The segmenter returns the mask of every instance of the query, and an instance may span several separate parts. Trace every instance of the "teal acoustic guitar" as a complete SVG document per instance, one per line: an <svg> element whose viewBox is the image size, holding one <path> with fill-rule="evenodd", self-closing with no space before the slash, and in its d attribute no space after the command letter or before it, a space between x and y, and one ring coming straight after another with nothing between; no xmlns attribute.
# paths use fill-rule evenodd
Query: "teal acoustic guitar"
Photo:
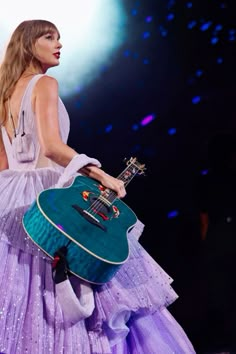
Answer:
<svg viewBox="0 0 236 354"><path fill-rule="evenodd" d="M102 186L96 181L88 177L82 176L77 176L69 187L48 189L42 192L38 195L37 199L26 212L23 218L23 225L28 235L52 260L59 249L66 246L67 250L66 258L68 266L68 270L75 275L91 283L102 284L108 281L113 277L120 267L128 259L129 251L127 233L137 221L137 218L133 211L122 201L117 197L115 192ZM131 181L136 174L142 174L144 171L144 166L139 163L136 158L132 158L127 162L125 170L117 177L124 182L125 186Z"/></svg>

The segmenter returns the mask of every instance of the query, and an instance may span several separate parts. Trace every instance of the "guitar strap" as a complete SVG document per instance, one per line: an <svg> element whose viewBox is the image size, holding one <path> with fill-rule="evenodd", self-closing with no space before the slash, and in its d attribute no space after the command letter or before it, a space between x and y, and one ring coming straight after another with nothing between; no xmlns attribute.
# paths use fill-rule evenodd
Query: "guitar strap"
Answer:
<svg viewBox="0 0 236 354"><path fill-rule="evenodd" d="M71 280L69 278L60 283L56 284L56 292L58 300L60 303L64 318L66 322L75 323L91 316L95 307L94 300L93 292L91 287L89 283L82 282L78 282L78 277L77 280L77 286L72 287Z"/></svg>
<svg viewBox="0 0 236 354"><path fill-rule="evenodd" d="M95 308L93 291L90 284L81 280L77 277L73 276L68 276L66 269L66 250L60 249L55 256L56 263L53 264L54 276L56 292L56 295L61 306L65 321L75 323L90 316ZM89 164L101 167L101 165L99 161L84 154L78 154L73 158L64 170L63 174L60 177L55 187L57 188L61 188L73 177L79 174L79 170Z"/></svg>

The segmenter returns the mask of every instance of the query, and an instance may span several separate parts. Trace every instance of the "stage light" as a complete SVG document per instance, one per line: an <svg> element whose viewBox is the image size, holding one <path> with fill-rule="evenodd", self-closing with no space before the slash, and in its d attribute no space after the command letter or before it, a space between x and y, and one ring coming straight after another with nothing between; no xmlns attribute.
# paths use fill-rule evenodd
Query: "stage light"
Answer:
<svg viewBox="0 0 236 354"><path fill-rule="evenodd" d="M151 36L150 32L147 31L143 33L143 39L146 39L150 37Z"/></svg>
<svg viewBox="0 0 236 354"><path fill-rule="evenodd" d="M133 124L132 129L132 130L137 131L139 129L139 125L137 124Z"/></svg>
<svg viewBox="0 0 236 354"><path fill-rule="evenodd" d="M197 77L201 77L203 74L203 70L199 69L198 69L195 74Z"/></svg>
<svg viewBox="0 0 236 354"><path fill-rule="evenodd" d="M189 2L186 4L187 8L192 8L193 5L192 2Z"/></svg>
<svg viewBox="0 0 236 354"><path fill-rule="evenodd" d="M167 21L170 21L174 20L175 16L173 13L169 13L171 14L168 14L167 19Z"/></svg>
<svg viewBox="0 0 236 354"><path fill-rule="evenodd" d="M106 133L110 133L112 131L113 127L113 126L114 125L110 124L105 127L105 131Z"/></svg>
<svg viewBox="0 0 236 354"><path fill-rule="evenodd" d="M140 124L141 126L145 126L149 124L156 118L155 114L151 114L147 116L141 120Z"/></svg>
<svg viewBox="0 0 236 354"><path fill-rule="evenodd" d="M177 131L176 128L171 128L168 130L168 134L171 135L175 135Z"/></svg>
<svg viewBox="0 0 236 354"><path fill-rule="evenodd" d="M193 20L189 22L187 27L189 28L187 29L192 29L193 28L197 25L197 21Z"/></svg>
<svg viewBox="0 0 236 354"><path fill-rule="evenodd" d="M176 210L172 210L174 211L170 211L167 215L167 216L169 219L177 217L179 214L180 213Z"/></svg>
<svg viewBox="0 0 236 354"><path fill-rule="evenodd" d="M205 31L209 29L212 24L212 23L213 22L209 21L204 23L200 26L200 30L202 31Z"/></svg>
<svg viewBox="0 0 236 354"><path fill-rule="evenodd" d="M152 22L152 18L153 20L152 16L148 16L146 19L147 24L148 23Z"/></svg>
<svg viewBox="0 0 236 354"><path fill-rule="evenodd" d="M192 98L192 102L193 104L197 104L201 101L201 97L200 96L196 96Z"/></svg>
<svg viewBox="0 0 236 354"><path fill-rule="evenodd" d="M100 68L110 63L111 57L114 51L122 44L125 37L125 31L126 15L120 0L72 0L58 4L58 1L52 0L49 2L46 0L40 0L40 6L36 7L34 2L27 0L22 0L20 5L14 13L14 16L8 16L12 11L13 3L10 1L5 3L0 13L0 53L1 57L10 36L17 25L24 20L39 18L45 19L54 22L60 31L63 47L61 51L61 62L60 67L51 69L47 72L58 79L62 96L67 96L71 94L76 94L78 85L83 88L87 85L95 78L100 75Z"/></svg>
<svg viewBox="0 0 236 354"><path fill-rule="evenodd" d="M213 45L217 43L219 39L217 37L213 37L211 40L211 42Z"/></svg>
<svg viewBox="0 0 236 354"><path fill-rule="evenodd" d="M218 24L217 26L216 24L215 31L217 31L217 32L222 30L223 28L224 27L220 24Z"/></svg>

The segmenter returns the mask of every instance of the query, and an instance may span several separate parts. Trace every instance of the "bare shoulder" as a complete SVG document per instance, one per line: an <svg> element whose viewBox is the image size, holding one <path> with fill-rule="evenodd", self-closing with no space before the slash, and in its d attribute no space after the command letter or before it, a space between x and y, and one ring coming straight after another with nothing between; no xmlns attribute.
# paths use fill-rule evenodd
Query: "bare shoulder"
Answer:
<svg viewBox="0 0 236 354"><path fill-rule="evenodd" d="M35 113L37 108L38 107L43 106L45 111L45 107L49 105L48 104L49 102L51 103L55 102L56 105L58 101L58 83L56 79L52 77L47 75L42 75L44 76L40 77L35 86L32 95L32 108Z"/></svg>
<svg viewBox="0 0 236 354"><path fill-rule="evenodd" d="M53 77L48 75L44 75L38 80L35 86L35 94L46 94L50 93L52 94L53 92L57 94L58 92L58 81Z"/></svg>

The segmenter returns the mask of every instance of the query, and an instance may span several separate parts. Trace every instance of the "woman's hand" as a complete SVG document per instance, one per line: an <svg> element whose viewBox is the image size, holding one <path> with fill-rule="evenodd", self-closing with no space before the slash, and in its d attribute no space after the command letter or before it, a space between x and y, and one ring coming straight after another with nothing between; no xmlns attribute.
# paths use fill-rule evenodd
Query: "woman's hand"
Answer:
<svg viewBox="0 0 236 354"><path fill-rule="evenodd" d="M92 178L97 180L99 182L106 188L108 188L116 192L116 193L119 198L123 198L126 194L125 185L124 187L124 182L106 173L101 169L98 167L91 165L87 165L86 167L82 168L79 172L83 173L88 176Z"/></svg>
<svg viewBox="0 0 236 354"><path fill-rule="evenodd" d="M116 193L119 198L123 198L126 194L125 185L124 187L124 182L105 173L101 176L100 181L100 183L105 187L110 189L116 192Z"/></svg>

